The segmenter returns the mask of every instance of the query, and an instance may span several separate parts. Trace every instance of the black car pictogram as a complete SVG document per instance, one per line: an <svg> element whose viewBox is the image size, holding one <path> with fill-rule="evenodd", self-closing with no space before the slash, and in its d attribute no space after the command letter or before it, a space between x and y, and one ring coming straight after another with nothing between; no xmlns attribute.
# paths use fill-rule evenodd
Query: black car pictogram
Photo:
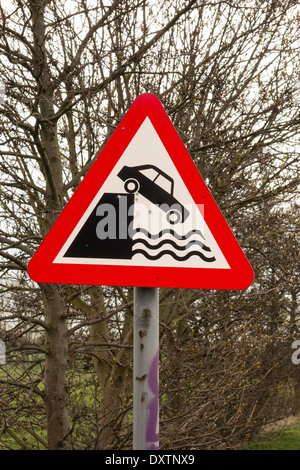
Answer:
<svg viewBox="0 0 300 470"><path fill-rule="evenodd" d="M167 221L172 224L185 221L189 214L189 212L174 196L174 180L168 175L154 165L143 165L130 167L125 165L117 175L124 181L124 187L127 193L136 193L138 192L154 204L159 206L167 215Z"/></svg>

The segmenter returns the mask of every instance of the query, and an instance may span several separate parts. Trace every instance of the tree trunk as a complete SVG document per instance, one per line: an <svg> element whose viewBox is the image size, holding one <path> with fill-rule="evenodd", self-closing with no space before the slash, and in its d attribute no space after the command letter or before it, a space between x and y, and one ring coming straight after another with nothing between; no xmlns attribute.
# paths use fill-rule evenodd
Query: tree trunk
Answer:
<svg viewBox="0 0 300 470"><path fill-rule="evenodd" d="M41 162L41 166L46 182L46 212L40 228L43 236L47 234L61 211L63 206L62 201L63 186L61 153L59 147L57 131L57 121L52 119L54 114L53 95L53 89L49 71L48 56L45 46L46 36L45 19L45 9L47 2L30 0L29 5L32 16L32 28L34 43L32 58L37 84L38 93L39 121L39 131L36 136ZM67 406L66 372L67 362L67 322L64 317L65 309L64 297L60 287L56 285L43 285L42 289L44 306L46 329L45 337L46 349L45 376L45 405L47 421L48 449L66 449L70 448L69 439L69 420Z"/></svg>
<svg viewBox="0 0 300 470"><path fill-rule="evenodd" d="M65 307L59 287L55 285L51 286L47 285L42 287L45 313L45 320L47 331L45 345L46 350L45 367L45 406L47 422L48 447L50 450L59 449L61 450L70 448L70 431L67 405L68 395L66 384L67 354L67 323L64 317Z"/></svg>

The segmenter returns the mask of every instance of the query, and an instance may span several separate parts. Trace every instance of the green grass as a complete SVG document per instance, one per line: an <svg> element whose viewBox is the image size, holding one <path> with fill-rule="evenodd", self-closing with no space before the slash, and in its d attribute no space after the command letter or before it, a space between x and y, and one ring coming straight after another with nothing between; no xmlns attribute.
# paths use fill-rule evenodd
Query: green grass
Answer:
<svg viewBox="0 0 300 470"><path fill-rule="evenodd" d="M247 443L242 446L242 450L300 450L300 420L292 426L281 430L271 431L260 435L255 441Z"/></svg>

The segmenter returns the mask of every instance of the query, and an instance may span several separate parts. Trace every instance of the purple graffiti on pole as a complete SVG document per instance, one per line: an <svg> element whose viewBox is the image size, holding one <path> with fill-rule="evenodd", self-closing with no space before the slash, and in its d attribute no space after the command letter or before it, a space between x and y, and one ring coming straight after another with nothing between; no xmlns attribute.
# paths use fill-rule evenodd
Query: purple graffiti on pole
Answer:
<svg viewBox="0 0 300 470"><path fill-rule="evenodd" d="M152 443L148 450L158 450L159 448L156 444L159 440L159 435L157 432L157 428L159 409L159 384L158 380L159 358L159 352L158 350L152 361L149 372L148 376L148 380L149 386L154 395L148 406L149 413L148 418L146 434L146 438L147 442Z"/></svg>

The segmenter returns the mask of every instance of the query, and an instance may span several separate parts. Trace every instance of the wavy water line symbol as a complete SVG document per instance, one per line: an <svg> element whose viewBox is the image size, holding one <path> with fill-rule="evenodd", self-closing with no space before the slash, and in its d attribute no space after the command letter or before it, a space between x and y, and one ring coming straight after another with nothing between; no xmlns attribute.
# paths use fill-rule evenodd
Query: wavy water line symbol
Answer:
<svg viewBox="0 0 300 470"><path fill-rule="evenodd" d="M192 230L181 236L173 230L166 229L156 234L152 234L144 229L137 229L135 233L146 235L147 239L140 237L133 239L133 247L132 256L139 254L150 260L157 260L166 254L178 261L185 261L194 256L198 256L202 260L208 263L214 262L217 259L213 256L208 256L207 254L212 251L208 246L201 241L196 239L190 239L191 236L199 235L204 238L202 234L199 230ZM183 241L188 242L183 245L179 244L175 241L165 236L170 234L178 241ZM170 245L177 251L173 251L165 248L165 245ZM160 240L157 244L150 244L148 240ZM164 249L158 252L156 251L163 247ZM136 247L139 243L143 247ZM183 256L182 251L186 252ZM187 252L190 248L194 248ZM199 250L203 250L205 253Z"/></svg>
<svg viewBox="0 0 300 470"><path fill-rule="evenodd" d="M202 237L204 240L204 237L201 231L195 229L190 231L186 234L185 235L181 235L177 233L172 229L165 229L156 234L152 234L146 230L142 228L136 228L133 234L133 237L136 233L140 233L145 235L150 239L155 240L160 238L167 234L172 236L178 240L186 240L193 235L198 235Z"/></svg>
<svg viewBox="0 0 300 470"><path fill-rule="evenodd" d="M138 243L142 243L145 247L151 250L156 250L160 248L164 245L166 244L170 244L172 246L177 250L182 251L186 251L188 248L193 247L196 245L203 249L205 251L210 252L211 250L210 248L203 243L198 241L199 240L192 240L187 243L189 244L183 245L179 245L175 242L173 240L165 239L167 240L162 240L158 243L154 245L151 244L146 240L139 238L140 239L135 239L133 242L133 246Z"/></svg>
<svg viewBox="0 0 300 470"><path fill-rule="evenodd" d="M141 249L135 249L137 250L133 250L132 255L140 254L146 257L147 259L152 260L156 260L160 258L165 255L169 255L178 261L184 261L188 260L191 256L196 256L200 257L203 261L208 262L213 262L217 259L214 257L208 258L200 252L196 251L192 251L181 257L175 254L173 251L169 250L165 250L156 255L151 255L147 252Z"/></svg>

